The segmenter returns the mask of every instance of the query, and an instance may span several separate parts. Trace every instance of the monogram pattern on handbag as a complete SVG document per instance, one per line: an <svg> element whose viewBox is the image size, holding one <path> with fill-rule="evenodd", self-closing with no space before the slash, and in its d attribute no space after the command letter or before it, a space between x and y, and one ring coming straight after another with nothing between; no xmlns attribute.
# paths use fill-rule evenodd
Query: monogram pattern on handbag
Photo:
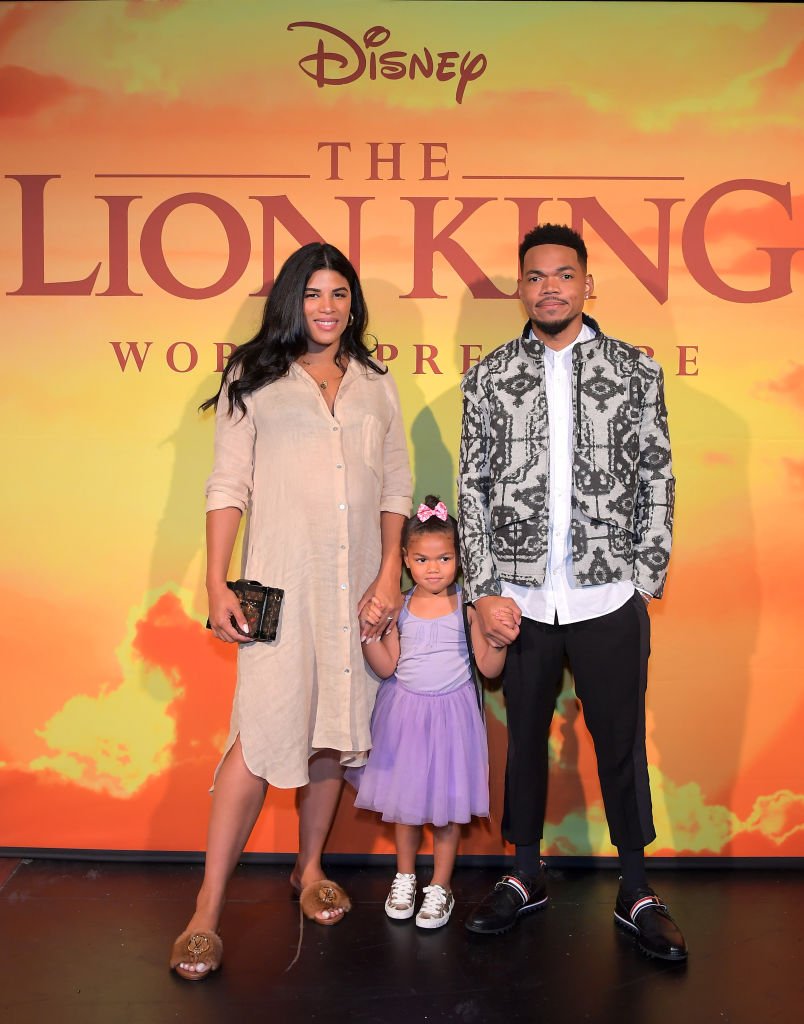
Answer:
<svg viewBox="0 0 804 1024"><path fill-rule="evenodd" d="M581 586L631 579L639 589L660 597L663 588L671 549L674 496L674 481L661 367L640 350L603 334L593 319L583 318L597 332L594 339L574 345L572 383L574 434L572 525L573 572ZM528 325L524 334L495 350L466 374L463 381L464 407L460 456L458 513L461 530L462 562L468 601L500 592L500 580L534 586L544 583L548 553L549 467L547 402L545 390L543 344L527 337Z"/></svg>
<svg viewBox="0 0 804 1024"><path fill-rule="evenodd" d="M240 579L236 581L227 581L227 587L235 593L248 626L247 636L253 641L264 642L273 642L276 638L284 590L265 586L256 581ZM232 624L239 633L240 631L233 616ZM207 619L206 628L211 628L211 622Z"/></svg>

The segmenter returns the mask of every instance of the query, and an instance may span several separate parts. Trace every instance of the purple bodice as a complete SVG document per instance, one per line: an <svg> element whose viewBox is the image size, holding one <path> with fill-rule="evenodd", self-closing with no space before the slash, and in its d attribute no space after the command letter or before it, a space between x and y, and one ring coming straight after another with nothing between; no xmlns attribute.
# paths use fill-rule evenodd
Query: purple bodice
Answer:
<svg viewBox="0 0 804 1024"><path fill-rule="evenodd" d="M408 594L398 620L401 653L395 676L397 681L406 688L413 691L432 694L449 692L461 686L471 679L470 661L465 635L460 590L458 590L458 606L454 611L434 619L419 618L409 611L409 603L413 590Z"/></svg>

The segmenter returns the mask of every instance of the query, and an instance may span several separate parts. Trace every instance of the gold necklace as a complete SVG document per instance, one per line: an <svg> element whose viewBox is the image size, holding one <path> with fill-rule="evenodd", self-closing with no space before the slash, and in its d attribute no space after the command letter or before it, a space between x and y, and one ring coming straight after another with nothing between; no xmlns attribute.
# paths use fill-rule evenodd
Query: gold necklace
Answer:
<svg viewBox="0 0 804 1024"><path fill-rule="evenodd" d="M318 381L311 372L310 375L322 391L327 390L329 382L327 379ZM306 366L312 366L316 365L312 361L300 358L301 363ZM343 373L336 377L334 381L338 381L343 377Z"/></svg>

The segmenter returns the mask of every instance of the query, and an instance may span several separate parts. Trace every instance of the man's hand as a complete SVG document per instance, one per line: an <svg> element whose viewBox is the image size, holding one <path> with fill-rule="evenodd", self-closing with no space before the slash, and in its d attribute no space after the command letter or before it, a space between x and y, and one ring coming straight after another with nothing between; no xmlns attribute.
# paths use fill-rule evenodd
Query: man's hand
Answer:
<svg viewBox="0 0 804 1024"><path fill-rule="evenodd" d="M481 631L491 645L496 647L509 645L519 636L522 613L515 601L510 598L490 596L478 599L474 604Z"/></svg>

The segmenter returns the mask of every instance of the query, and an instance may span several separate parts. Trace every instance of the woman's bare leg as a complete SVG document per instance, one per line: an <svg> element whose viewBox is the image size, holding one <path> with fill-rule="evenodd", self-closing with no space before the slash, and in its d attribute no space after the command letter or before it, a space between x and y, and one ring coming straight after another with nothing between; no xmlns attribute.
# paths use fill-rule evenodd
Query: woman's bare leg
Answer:
<svg viewBox="0 0 804 1024"><path fill-rule="evenodd" d="M325 877L321 864L322 853L336 813L342 789L344 768L340 765L340 752L325 750L314 755L309 762L309 784L299 790L299 852L291 877L291 884L300 889ZM343 909L320 911L321 919L343 916Z"/></svg>
<svg viewBox="0 0 804 1024"><path fill-rule="evenodd" d="M248 770L244 760L239 735L228 753L218 773L212 798L203 883L197 897L195 912L188 925L190 931L217 931L224 902L227 883L238 861L263 805L268 783ZM194 968L200 972L206 970L208 965L201 963ZM182 963L182 968L193 969L192 965Z"/></svg>

